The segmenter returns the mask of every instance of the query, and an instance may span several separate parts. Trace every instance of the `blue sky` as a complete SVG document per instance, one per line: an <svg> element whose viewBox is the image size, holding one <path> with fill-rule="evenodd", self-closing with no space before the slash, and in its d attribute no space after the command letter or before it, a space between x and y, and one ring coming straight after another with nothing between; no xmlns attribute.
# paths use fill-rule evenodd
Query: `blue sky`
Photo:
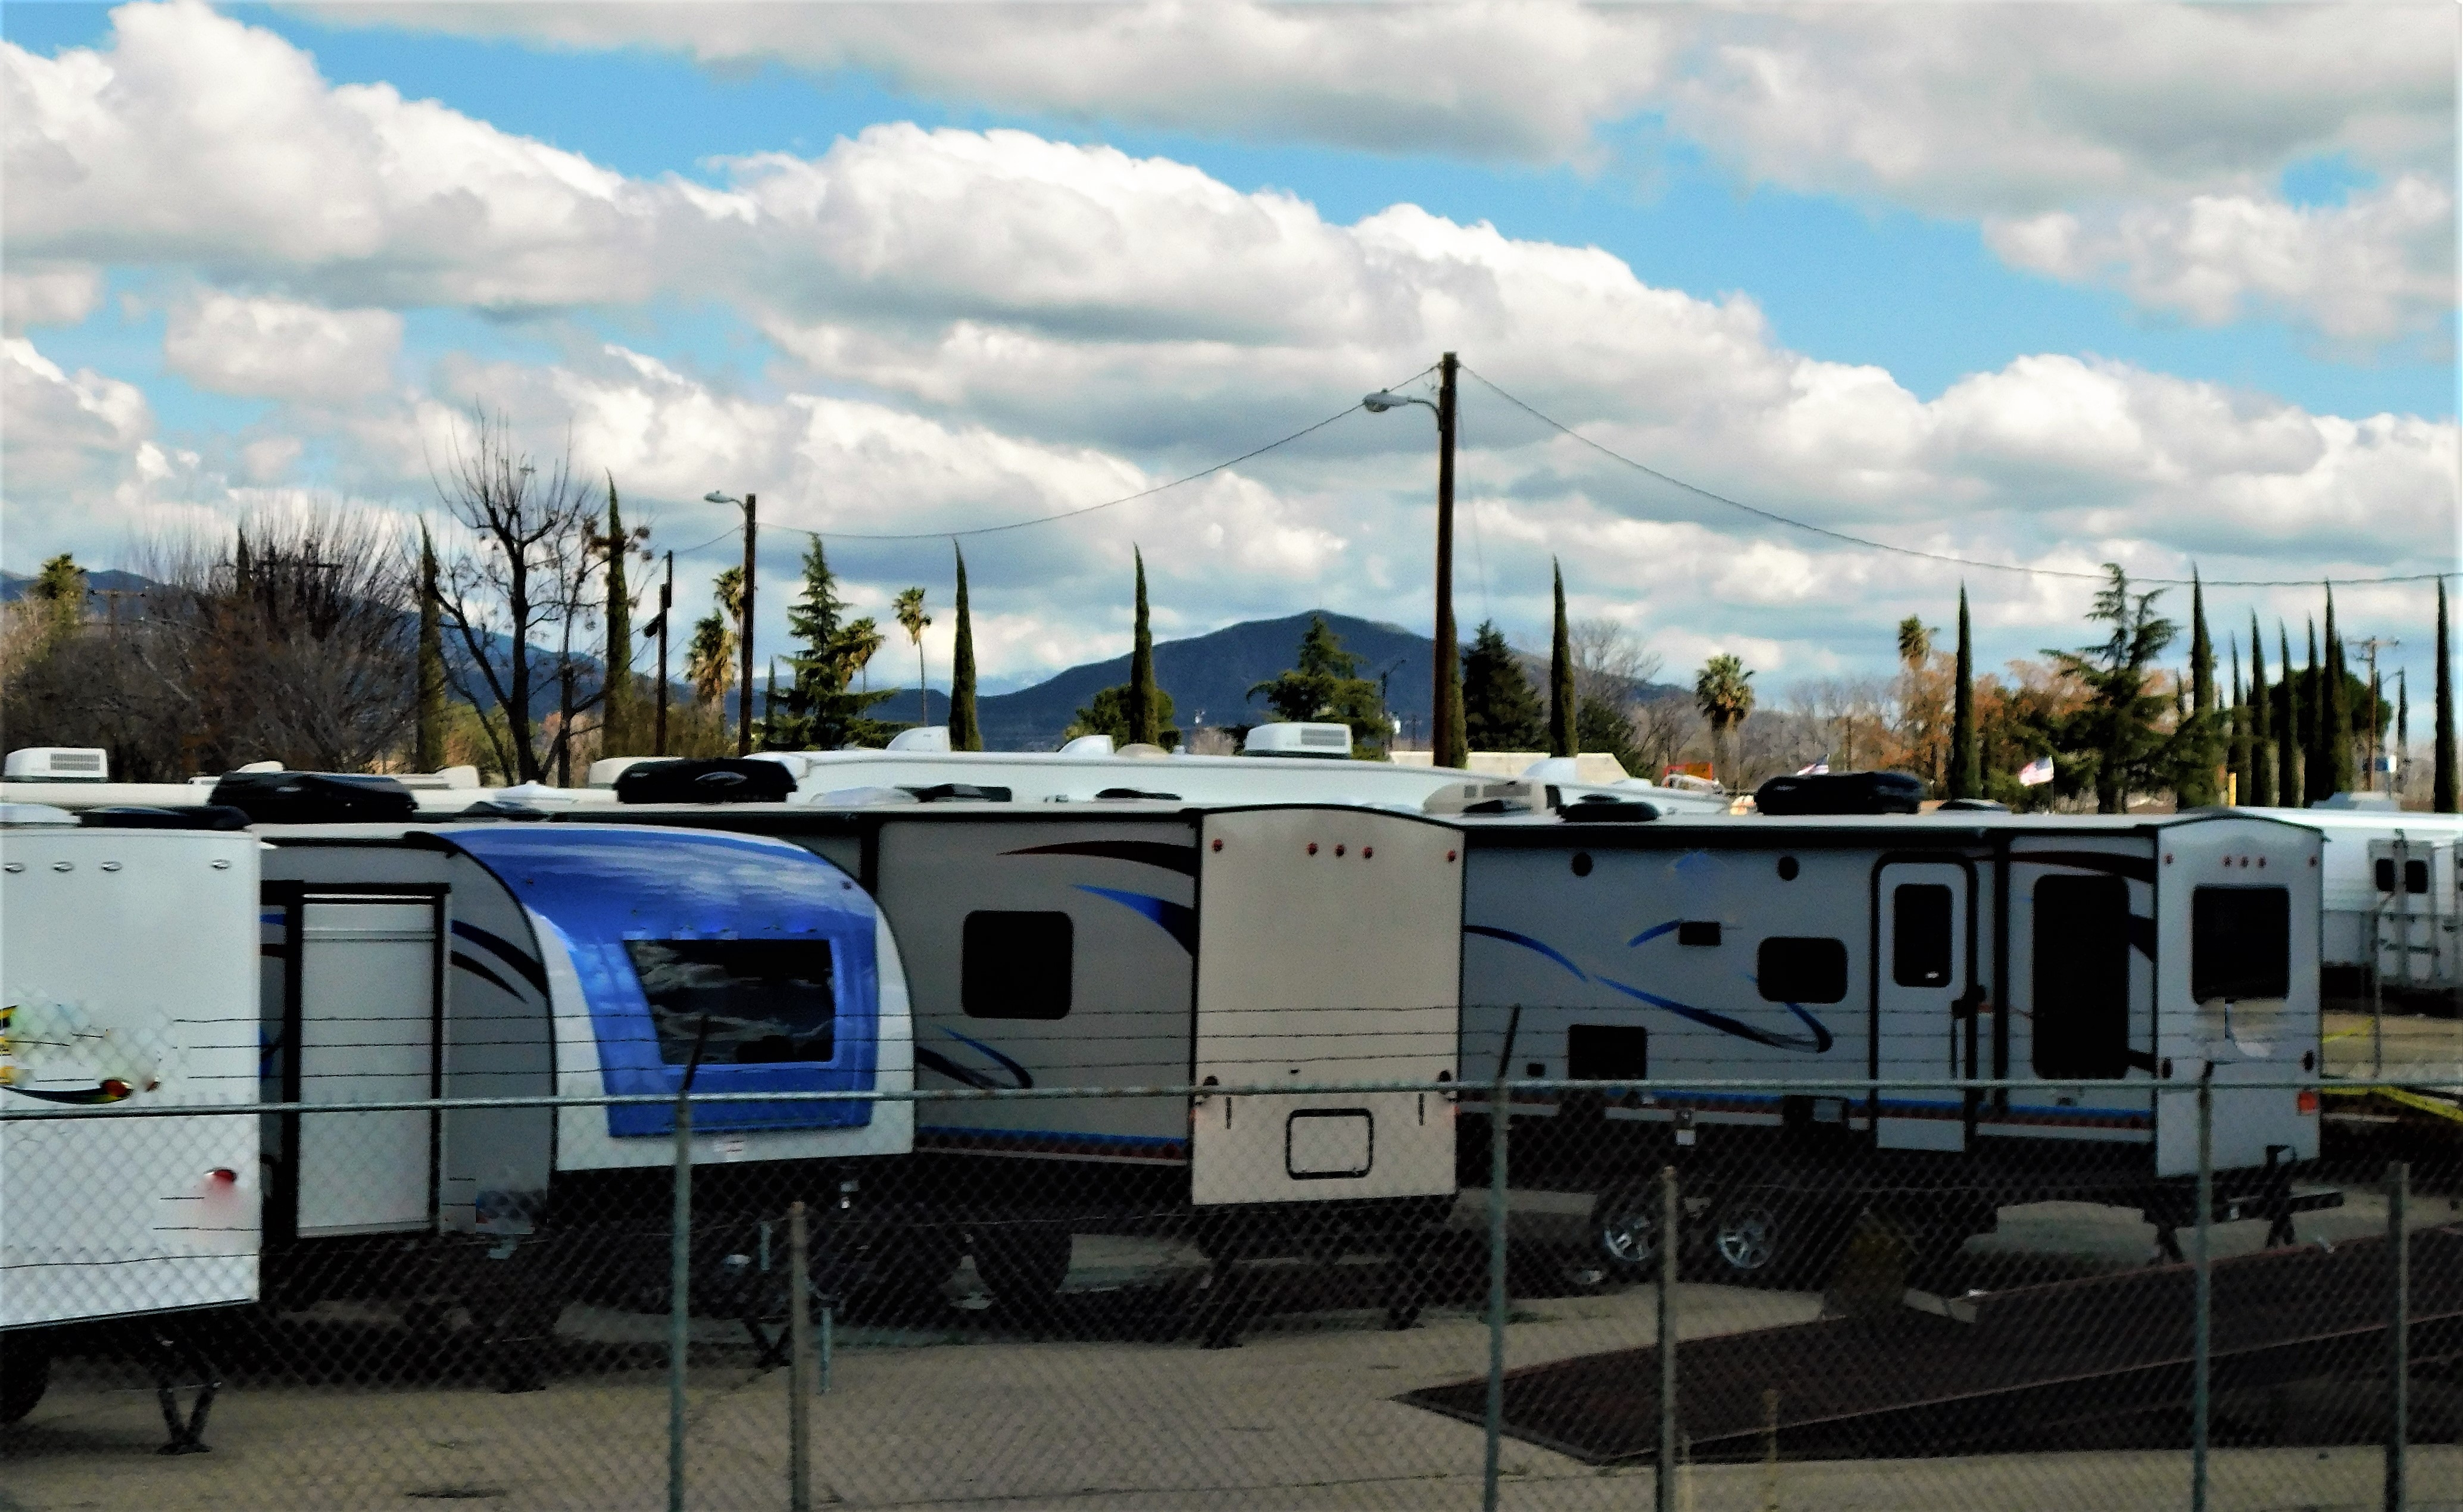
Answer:
<svg viewBox="0 0 2463 1512"><path fill-rule="evenodd" d="M4 560L14 571L61 547L102 552L156 521L237 515L291 493L338 492L414 511L435 417L479 398L544 425L693 414L692 444L831 480L812 520L853 530L908 515L918 465L985 524L1026 495L1068 504L1133 472L1148 480L1241 450L1448 339L1564 417L1671 471L1877 537L1982 557L2270 577L2429 571L2453 561L2452 89L2398 59L2353 59L2346 97L2318 98L2315 39L2212 16L2143 24L2162 129L2076 119L2097 13L2033 42L1969 16L1965 67L1910 81L1892 7L1725 34L1640 34L1666 18L1533 8L1493 37L1412 34L1394 49L1459 47L1507 78L1547 15L1661 64L1599 63L1598 106L1575 126L1463 75L1451 108L1406 98L1367 45L1329 33L1327 76L1292 83L1238 51L1292 15L1228 6L1207 34L1056 81L1053 61L1109 45L1037 35L1013 12L910 12L773 9L707 31L654 6L584 35L574 17L490 11L467 36L440 17L172 7L156 29L315 73L297 106L356 126L340 86L378 84L457 112L507 154L552 146L622 178L617 198L648 201L670 175L720 195L762 193L724 161L779 154L837 209L856 198L920 268L849 270L789 235L686 273L578 265L568 294L546 251L495 244L495 269L527 257L525 292L473 293L490 270L392 229L375 251L233 246L226 220L172 232L140 225L142 195L8 224L15 268L58 268L67 314L11 317L34 364L13 421L112 414L116 436L12 452ZM1546 449L1536 427L1471 399L1465 427L1496 497L1474 521L1489 602L1517 635L1544 614L1533 564L1574 552L1601 565L1586 607L1626 617L1675 664L1729 643L1788 676L1887 666L1880 624L1949 585L1651 497ZM1393 428L1253 465L1211 537L1161 566L1186 630L1318 602L1410 622L1419 611L1415 466ZM1134 286L1162 259L1223 256L1222 279L1170 301L1017 286L971 263L966 217L890 188L908 171L1100 204ZM1076 610L1126 544L1078 526L989 573L1004 682L1108 648L1122 616ZM136 64L103 6L12 4L0 16L16 70L96 49L174 120L185 107L176 61ZM1391 255L1410 270L1337 301L1346 313L1396 290L1418 316L1321 336L1255 311L1198 311L1325 256L1329 288ZM356 406L266 378L215 345L236 329L330 337ZM1996 597L1986 637L2009 656L2070 636L2081 589L2051 579ZM1721 62L1743 49L1797 60L1812 82L1789 99L1755 96ZM1315 208L1274 260L1250 266L1260 197L1279 190ZM716 519L644 452L635 486L681 531ZM1197 54L1229 81L1211 101L1140 83ZM1503 303L1457 337L1443 312L1473 265ZM995 337L1080 386L1041 382L948 344ZM697 262L725 226L654 237L640 265ZM2010 123L1958 124L1973 78L2016 100ZM1398 153L1384 116L1433 108L1429 150ZM883 595L922 554L849 547ZM2300 131L2235 127L2236 110L2274 90ZM1188 167L1205 183L1137 181L1099 148ZM37 158L13 138L11 203L39 190ZM1630 330L1630 351L1554 364L1549 355ZM1242 349L1278 390L1227 400ZM839 463L924 449L862 484ZM881 136L891 122L1032 139ZM479 194L519 210L533 192L512 173ZM1131 414L1149 392L1210 422ZM2388 623L2418 624L2418 594L2387 593ZM1187 532L1188 516L1151 512L1122 529ZM1483 223L1534 252L1499 253L1470 233ZM2427 6L2405 19L2432 38L2453 12ZM1606 275L1557 253L1589 247L1615 260ZM1188 355L1229 319L1232 351ZM1661 350L1709 368L1660 372Z"/></svg>

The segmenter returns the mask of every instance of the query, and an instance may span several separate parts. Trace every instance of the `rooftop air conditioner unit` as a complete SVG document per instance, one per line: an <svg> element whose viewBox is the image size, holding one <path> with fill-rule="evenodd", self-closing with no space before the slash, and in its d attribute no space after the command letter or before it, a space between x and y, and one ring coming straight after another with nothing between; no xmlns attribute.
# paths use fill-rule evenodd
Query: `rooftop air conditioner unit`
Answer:
<svg viewBox="0 0 2463 1512"><path fill-rule="evenodd" d="M1294 722L1261 724L1250 728L1243 745L1243 754L1254 756L1302 756L1349 758L1353 743L1352 732L1347 724Z"/></svg>
<svg viewBox="0 0 2463 1512"><path fill-rule="evenodd" d="M33 782L103 782L108 780L107 752L102 748L33 747L11 751L5 758L5 780Z"/></svg>
<svg viewBox="0 0 2463 1512"><path fill-rule="evenodd" d="M906 729L892 738L886 748L894 752L908 752L948 753L952 750L948 726L922 725Z"/></svg>

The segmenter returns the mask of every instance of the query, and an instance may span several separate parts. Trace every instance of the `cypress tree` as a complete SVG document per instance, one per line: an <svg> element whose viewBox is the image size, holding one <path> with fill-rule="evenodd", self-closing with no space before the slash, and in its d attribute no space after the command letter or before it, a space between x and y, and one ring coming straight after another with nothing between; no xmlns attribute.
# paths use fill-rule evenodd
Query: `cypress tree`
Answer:
<svg viewBox="0 0 2463 1512"><path fill-rule="evenodd" d="M1978 798L1983 796L1982 767L1973 697L1972 632L1968 598L1962 582L1958 597L1954 701L1951 753L1950 796L1953 798Z"/></svg>
<svg viewBox="0 0 2463 1512"><path fill-rule="evenodd" d="M1129 734L1133 742L1154 745L1161 744L1161 717L1156 691L1146 583L1141 552L1133 548L1135 566L1134 624L1127 709Z"/></svg>
<svg viewBox="0 0 2463 1512"><path fill-rule="evenodd" d="M2278 806L2289 808L2304 807L2306 800L2305 729L2299 684L2289 654L2287 629L2278 619L2278 665L2281 693L2280 722L2277 731L2278 758L2276 780Z"/></svg>
<svg viewBox="0 0 2463 1512"><path fill-rule="evenodd" d="M2193 568L2189 680L2190 702L2175 767L2175 802L2182 808L2209 807L2218 802L2216 769L2221 757L2216 737L2216 695L2212 639L2204 611L2202 581Z"/></svg>
<svg viewBox="0 0 2463 1512"><path fill-rule="evenodd" d="M2436 642L2434 660L2434 709L2431 806L2434 811L2452 813L2457 810L2456 745L2452 683L2450 659L2447 590L2442 577L2437 586Z"/></svg>
<svg viewBox="0 0 2463 1512"><path fill-rule="evenodd" d="M638 696L631 668L633 652L629 594L624 563L630 543L623 528L618 492L611 471L608 481L607 525L603 543L607 553L606 579L607 594L605 652L603 665L603 701L600 748L602 755L629 754L635 748Z"/></svg>
<svg viewBox="0 0 2463 1512"><path fill-rule="evenodd" d="M2397 669L2397 699L2394 719L2394 748L2395 758L2389 786L2394 788L2399 797L2409 766L2409 717L2408 685L2405 669Z"/></svg>
<svg viewBox="0 0 2463 1512"><path fill-rule="evenodd" d="M2251 745L2249 804L2269 808L2278 802L2271 728L2271 693L2267 682L2260 630L2254 612L2252 616L2253 643L2248 718L2249 737Z"/></svg>
<svg viewBox="0 0 2463 1512"><path fill-rule="evenodd" d="M2330 793L2331 770L2325 752L2326 709L2323 666L2319 652L2316 619L2308 620L2308 656L2302 700L2304 803L2312 804Z"/></svg>
<svg viewBox="0 0 2463 1512"><path fill-rule="evenodd" d="M1554 585L1554 612L1550 677L1549 749L1551 756L1563 757L1579 754L1579 703L1571 654L1569 627L1561 567L1552 559Z"/></svg>
<svg viewBox="0 0 2463 1512"><path fill-rule="evenodd" d="M2348 678L2329 585L2325 596L2326 687L2324 697L2324 739L2328 787L2326 795L2354 790L2356 784L2352 712L2347 681Z"/></svg>
<svg viewBox="0 0 2463 1512"><path fill-rule="evenodd" d="M971 638L971 622L967 574L962 551L952 543L955 555L955 623L948 728L951 749L961 751L981 751L983 744L976 704L977 673Z"/></svg>
<svg viewBox="0 0 2463 1512"><path fill-rule="evenodd" d="M446 764L447 675L444 661L438 564L429 529L423 520L421 529L414 765L419 771L433 772Z"/></svg>
<svg viewBox="0 0 2463 1512"><path fill-rule="evenodd" d="M2231 703L2227 717L2230 730L2229 766L2232 781L2229 797L2235 805L2252 803L2253 782L2251 769L2252 745L2235 635L2228 637L2231 661Z"/></svg>

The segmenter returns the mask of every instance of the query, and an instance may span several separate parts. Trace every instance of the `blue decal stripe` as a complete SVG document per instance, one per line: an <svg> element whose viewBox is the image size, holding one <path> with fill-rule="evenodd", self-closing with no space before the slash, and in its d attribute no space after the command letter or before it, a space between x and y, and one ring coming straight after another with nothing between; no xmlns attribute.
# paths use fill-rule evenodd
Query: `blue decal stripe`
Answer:
<svg viewBox="0 0 2463 1512"><path fill-rule="evenodd" d="M497 957L533 985L543 997L549 994L549 983L542 964L511 941L493 933L457 918L451 925L452 933L487 950Z"/></svg>
<svg viewBox="0 0 2463 1512"><path fill-rule="evenodd" d="M1117 902L1147 918L1167 932L1193 956L1197 947L1197 916L1192 908L1147 895L1079 883L1078 890Z"/></svg>
<svg viewBox="0 0 2463 1512"><path fill-rule="evenodd" d="M1628 948L1637 946L1648 940L1675 931L1682 920L1670 920L1649 928L1634 936L1627 943Z"/></svg>
<svg viewBox="0 0 2463 1512"><path fill-rule="evenodd" d="M1491 926L1468 924L1464 926L1464 934L1482 936L1515 944L1534 951L1555 961L1582 982L1592 979L1563 954L1543 942L1519 933Z"/></svg>
<svg viewBox="0 0 2463 1512"><path fill-rule="evenodd" d="M985 1055L1010 1072L1015 1079L1013 1085L1018 1091L1035 1087L1034 1078L1024 1066L989 1045L943 1026L935 1026L951 1038ZM960 1067L932 1051L919 1047L917 1058L930 1069L942 1071L964 1083L985 1089L994 1089L1002 1086L983 1072Z"/></svg>
<svg viewBox="0 0 2463 1512"><path fill-rule="evenodd" d="M1634 999L1667 1010L1720 1031L1777 1048L1813 1050L1817 1053L1826 1052L1835 1044L1833 1033L1794 1002L1783 1004L1813 1032L1808 1036L1774 1034L1719 1012L1682 1004L1603 976L1597 979L1601 983Z"/></svg>

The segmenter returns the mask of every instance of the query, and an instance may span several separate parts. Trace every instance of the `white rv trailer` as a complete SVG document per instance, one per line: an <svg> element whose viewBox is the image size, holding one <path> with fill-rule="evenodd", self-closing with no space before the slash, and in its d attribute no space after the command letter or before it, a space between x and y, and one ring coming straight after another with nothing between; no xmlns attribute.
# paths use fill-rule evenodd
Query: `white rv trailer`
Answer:
<svg viewBox="0 0 2463 1512"><path fill-rule="evenodd" d="M1622 1081L1692 1078L1766 1082L1768 1090L1620 1094L1576 1102L1581 1130L1535 1122L1517 1134L1516 1180L1597 1191L1675 1157L1705 1192L1749 1166L1768 1175L1711 1224L1707 1256L1714 1275L1799 1274L1820 1264L1853 1214L1824 1207L1820 1193L1885 1186L1908 1196L1930 1242L1952 1245L1992 1223L1993 1203L1954 1194L1994 1191L2001 1202L2069 1197L2140 1206L2164 1230L2187 1220L2183 1185L2196 1171L2195 1084L2213 1082L2213 1151L2227 1196L2284 1212L2315 1200L2291 1195L2284 1173L2319 1154L2318 1096L2311 1084L2319 1075L2318 833L2290 823L2213 810L2160 819L2036 817L1985 813L1600 823L1466 818L1465 1075ZM2031 1085L2010 1091L1846 1091L1789 1082L2012 1077ZM1604 1260L1640 1259L1621 1196L1605 1195L1596 1218ZM1533 1100L1515 1115L1561 1116L1554 1100Z"/></svg>
<svg viewBox="0 0 2463 1512"><path fill-rule="evenodd" d="M1449 1079L1455 1076L1462 884L1459 833L1418 815L1326 805L1206 810L1152 800L1112 800L1071 805L989 802L631 806L591 817L754 832L791 840L839 863L877 897L907 948L921 1088L1116 1088ZM1441 1218L1455 1192L1453 1108L1444 1097L1409 1092L1305 1094L926 1103L918 1116L913 1194L920 1207L1018 1220L982 1230L1002 1236L1010 1253L977 1264L996 1292L1030 1302L1059 1285L1072 1230L1193 1222L1210 1245L1252 1251L1311 1225L1401 1238Z"/></svg>
<svg viewBox="0 0 2463 1512"><path fill-rule="evenodd" d="M64 810L12 806L0 811L0 1111L251 1104L256 1093L253 923L258 895L258 843L241 832L80 828ZM54 1329L69 1325L245 1305L258 1299L259 1128L255 1117L204 1114L0 1121L0 1423L20 1418L42 1395Z"/></svg>
<svg viewBox="0 0 2463 1512"><path fill-rule="evenodd" d="M266 825L261 964L266 1099L337 1107L406 1099L675 1094L687 1074L702 1092L905 1091L912 1078L904 956L887 921L851 876L804 849L752 836L624 827L497 823L428 827L395 825ZM653 1104L289 1113L273 1139L267 1237L290 1300L357 1280L349 1256L437 1254L393 1242L463 1235L550 1238L548 1267L576 1236L617 1231L665 1212L673 1156L673 1105ZM844 1178L911 1148L911 1105L900 1099L717 1103L695 1110L694 1162L721 1168L696 1189L696 1210L781 1212L796 1197L838 1211ZM569 1275L534 1285L554 1298Z"/></svg>
<svg viewBox="0 0 2463 1512"><path fill-rule="evenodd" d="M2398 992L2450 992L2463 984L2463 958L2458 958L2456 932L2463 904L2456 888L2455 850L2463 840L2463 816L2401 810L2391 807L2319 807L2300 809L2247 809L2238 812L2268 816L2317 831L2322 838L2321 957L2330 997L2367 998L2372 971L2378 983Z"/></svg>

